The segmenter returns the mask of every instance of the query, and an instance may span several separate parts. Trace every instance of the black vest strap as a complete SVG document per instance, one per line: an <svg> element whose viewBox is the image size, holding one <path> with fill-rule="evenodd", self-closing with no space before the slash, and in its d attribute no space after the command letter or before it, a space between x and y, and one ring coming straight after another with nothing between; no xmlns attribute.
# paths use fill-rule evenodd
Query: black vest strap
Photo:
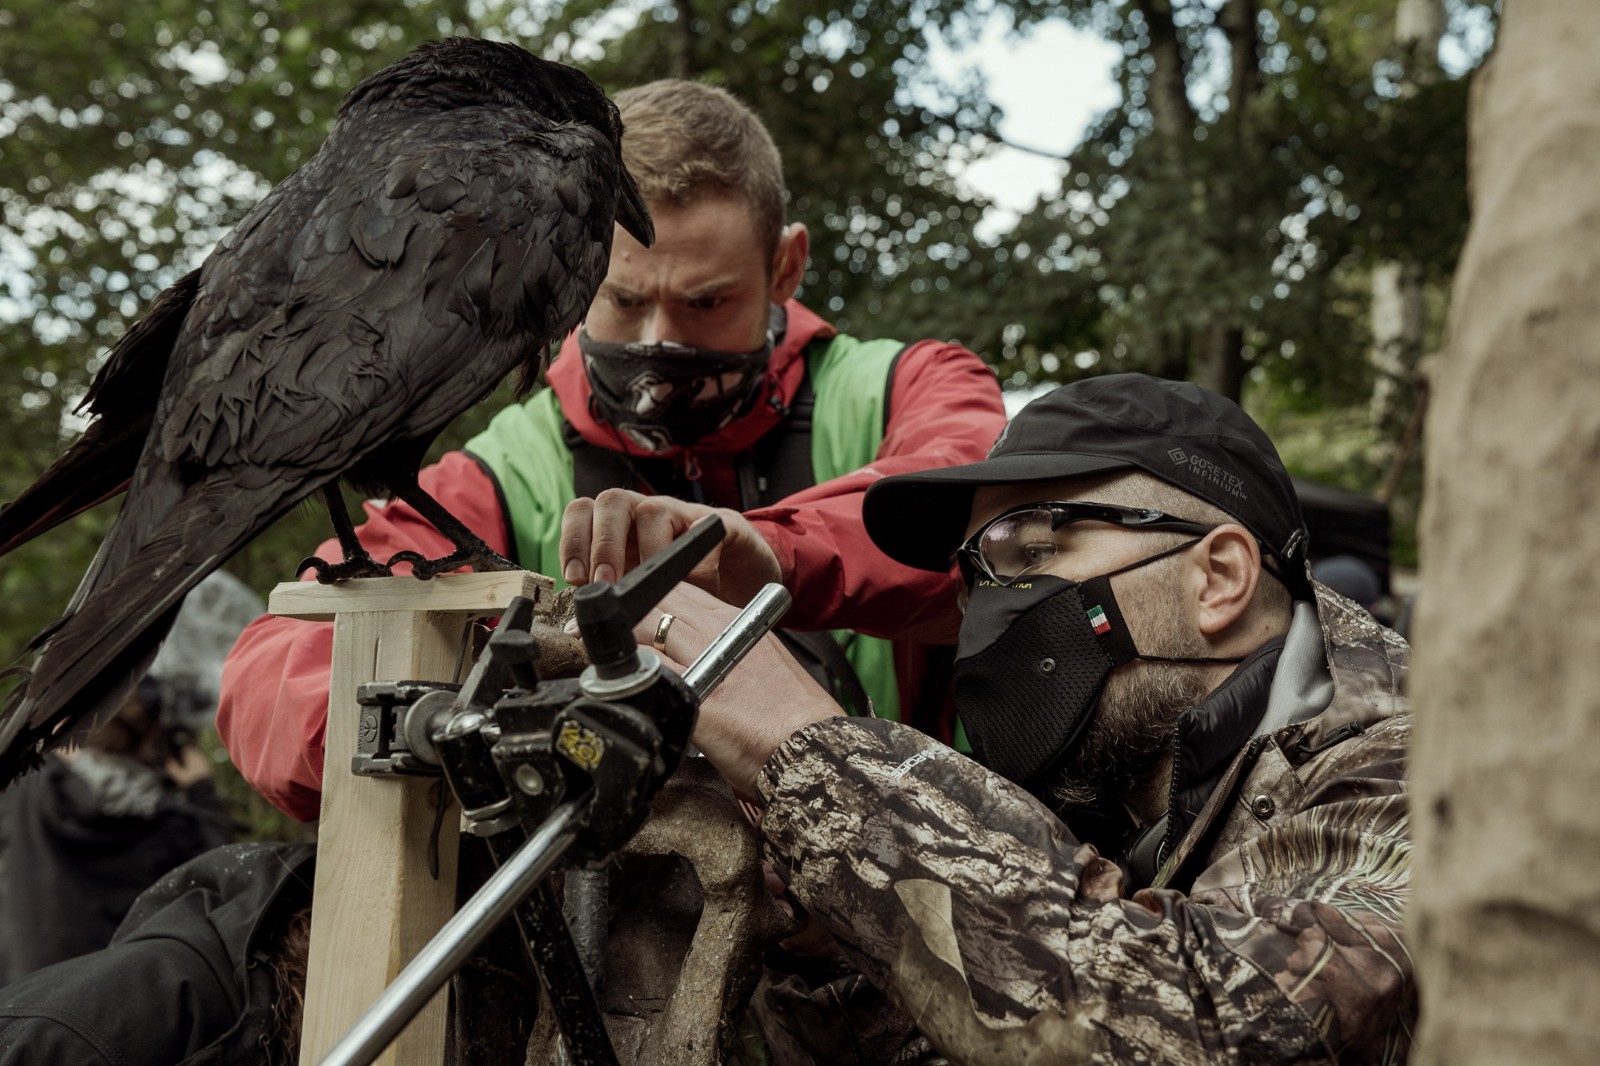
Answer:
<svg viewBox="0 0 1600 1066"><path fill-rule="evenodd" d="M743 509L769 505L816 484L812 456L813 419L815 396L809 366L789 405L788 414L779 425L762 437L752 452L743 457L754 473L757 503Z"/></svg>
<svg viewBox="0 0 1600 1066"><path fill-rule="evenodd" d="M582 436L565 416L562 421L563 441L573 457L574 492L576 497L592 497L607 488L636 484L635 472L627 456L619 452L593 445Z"/></svg>
<svg viewBox="0 0 1600 1066"><path fill-rule="evenodd" d="M873 713L870 698L859 678L840 646L830 632L781 629L775 631L785 646L818 682L828 688L835 701L850 714L864 716Z"/></svg>

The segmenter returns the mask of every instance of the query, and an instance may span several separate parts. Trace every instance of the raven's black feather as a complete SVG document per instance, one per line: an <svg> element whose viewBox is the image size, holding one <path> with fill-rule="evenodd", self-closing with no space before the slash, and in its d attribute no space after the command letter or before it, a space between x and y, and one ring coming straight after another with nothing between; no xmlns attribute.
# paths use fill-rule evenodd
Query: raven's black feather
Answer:
<svg viewBox="0 0 1600 1066"><path fill-rule="evenodd" d="M128 499L66 612L46 633L20 705L0 722L0 782L8 781L44 748L92 727L117 709L152 659L183 595L267 525L318 488L354 471L371 491L411 488L428 441L515 368L531 381L546 345L574 327L606 271L614 220L647 244L653 235L643 201L620 159L621 124L614 106L588 77L507 44L455 37L424 46L351 90L320 152L278 186L220 242L199 270L166 292L114 350L89 393L94 421L82 440L0 516L0 554L126 486Z"/></svg>

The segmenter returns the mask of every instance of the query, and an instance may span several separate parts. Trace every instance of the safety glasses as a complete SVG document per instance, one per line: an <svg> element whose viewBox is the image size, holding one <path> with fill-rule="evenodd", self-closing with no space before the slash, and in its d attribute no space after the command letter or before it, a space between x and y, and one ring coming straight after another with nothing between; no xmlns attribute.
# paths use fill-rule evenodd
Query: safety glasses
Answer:
<svg viewBox="0 0 1600 1066"><path fill-rule="evenodd" d="M1205 535L1217 526L1188 520L1155 510L1084 501L1041 501L1012 508L990 519L956 550L956 557L968 587L981 575L1003 586L1048 564L1064 546L1064 528L1075 522L1088 521L1106 523L1132 529L1184 532Z"/></svg>

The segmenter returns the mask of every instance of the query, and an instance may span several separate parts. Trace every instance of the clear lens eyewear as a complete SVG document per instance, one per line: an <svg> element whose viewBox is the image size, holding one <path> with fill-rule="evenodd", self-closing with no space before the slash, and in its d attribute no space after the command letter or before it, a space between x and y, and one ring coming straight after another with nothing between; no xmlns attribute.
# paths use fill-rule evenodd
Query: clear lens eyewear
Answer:
<svg viewBox="0 0 1600 1066"><path fill-rule="evenodd" d="M974 533L955 553L968 587L981 575L1005 586L1049 563L1064 546L1064 527L1079 521L1098 521L1128 528L1206 534L1217 526L1191 521L1155 510L1081 501L1044 501L1015 507L996 516Z"/></svg>

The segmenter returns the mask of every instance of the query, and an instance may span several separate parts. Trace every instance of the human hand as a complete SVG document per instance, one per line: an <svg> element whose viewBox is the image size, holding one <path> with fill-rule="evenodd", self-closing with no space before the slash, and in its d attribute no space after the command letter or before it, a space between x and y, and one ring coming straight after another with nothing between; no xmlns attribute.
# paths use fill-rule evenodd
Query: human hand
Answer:
<svg viewBox="0 0 1600 1066"><path fill-rule="evenodd" d="M724 522L725 538L687 577L688 582L736 605L747 603L766 583L781 581L781 569L775 553L754 527L737 511L687 502L666 496L649 496L623 489L607 489L594 498L578 498L569 503L563 516L558 555L563 578L571 586L600 580L612 582L665 547L702 517L716 513Z"/></svg>
<svg viewBox="0 0 1600 1066"><path fill-rule="evenodd" d="M841 713L838 706L775 638L769 634L739 663L701 706L692 740L730 784L737 797L754 799L756 778L768 758L795 730ZM673 616L663 643L655 648L680 673L733 621L739 610L692 585L680 584L635 628L635 638L641 645L652 646L663 612Z"/></svg>
<svg viewBox="0 0 1600 1066"><path fill-rule="evenodd" d="M212 776L212 768L209 760L196 744L187 744L176 755L168 758L165 764L165 771L169 779L180 788L186 789L200 781Z"/></svg>

